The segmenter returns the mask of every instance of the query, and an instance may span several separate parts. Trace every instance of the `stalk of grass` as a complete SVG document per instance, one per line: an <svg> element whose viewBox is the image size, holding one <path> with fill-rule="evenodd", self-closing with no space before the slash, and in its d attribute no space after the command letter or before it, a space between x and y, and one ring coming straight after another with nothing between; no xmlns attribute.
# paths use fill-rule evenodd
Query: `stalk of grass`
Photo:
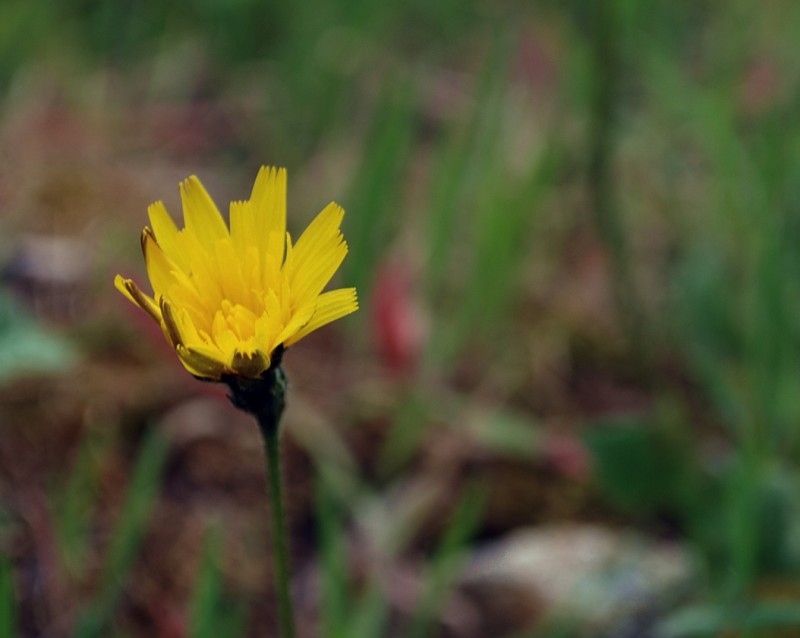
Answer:
<svg viewBox="0 0 800 638"><path fill-rule="evenodd" d="M403 218L398 212L414 131L416 96L416 89L411 78L392 78L384 87L382 98L377 105L366 141L362 164L348 199L347 234L350 245L354 247L344 265L345 279L356 286L362 298L368 297L378 262L385 254L393 232L397 230L397 222Z"/></svg>
<svg viewBox="0 0 800 638"><path fill-rule="evenodd" d="M730 569L722 593L725 600L734 605L763 571L760 559L767 532L757 515L769 465L780 455L780 424L783 420L778 399L779 381L785 369L784 352L791 339L783 299L784 248L781 244L781 213L775 196L777 171L772 157L760 168L757 156L749 146L751 142L741 136L733 114L712 126L713 110L705 111L709 125L706 142L711 149L718 186L716 208L718 226L729 235L735 251L728 258L728 272L719 283L722 287L718 293L739 318L739 348L727 353L737 376L729 374L715 383L727 387L728 404L740 405L731 422L738 448L728 490L727 528L730 556ZM731 89L724 85L717 89L719 102L730 96ZM720 365L711 361L708 370L712 376L719 375Z"/></svg>
<svg viewBox="0 0 800 638"><path fill-rule="evenodd" d="M431 408L428 397L415 388L409 388L404 390L394 411L391 426L379 453L379 466L383 475L388 476L394 473L414 456L431 420L430 416Z"/></svg>
<svg viewBox="0 0 800 638"><path fill-rule="evenodd" d="M483 182L484 172L489 171L497 150L497 144L502 123L503 90L514 38L506 32L495 36L477 82L473 100L473 107L464 129L451 131L450 139L440 144L435 161L430 189L429 216L430 221L427 230L427 242L426 285L431 294L438 294L447 271L446 265L452 255L453 248L462 237L459 231L467 227L474 212L472 203Z"/></svg>
<svg viewBox="0 0 800 638"><path fill-rule="evenodd" d="M344 539L339 511L324 480L317 480L317 504L316 513L319 532L320 564L322 581L321 598L321 635L327 638L345 638L348 624L348 613L347 548Z"/></svg>
<svg viewBox="0 0 800 638"><path fill-rule="evenodd" d="M13 568L10 559L6 556L0 555L0 638L14 638L18 635L16 601L14 582Z"/></svg>
<svg viewBox="0 0 800 638"><path fill-rule="evenodd" d="M688 607L666 618L658 627L658 635L664 638L694 638L715 636L732 632L743 632L742 636L761 636L772 635L763 632L770 630L783 630L800 628L800 605L792 604L758 604L750 607L727 608L714 605Z"/></svg>
<svg viewBox="0 0 800 638"><path fill-rule="evenodd" d="M70 572L80 574L88 541L87 531L89 527L98 480L97 469L97 459L107 454L114 437L105 435L101 438L97 436L87 436L79 449L74 463L64 484L63 491L58 492L56 516L56 534L63 561ZM114 427L108 427L104 432L114 432Z"/></svg>
<svg viewBox="0 0 800 638"><path fill-rule="evenodd" d="M190 638L214 638L218 636L239 636L244 634L247 619L245 605L240 601L234 602L226 600L222 572L219 566L222 547L221 528L214 526L207 533L197 579L190 604L189 631Z"/></svg>
<svg viewBox="0 0 800 638"><path fill-rule="evenodd" d="M701 158L704 177L698 183L708 197L707 208L682 210L681 297L673 314L681 318L675 332L714 412L728 425L736 448L721 479L721 498L697 509L691 535L710 567L709 592L717 601L722 617L740 608L750 595L753 583L792 561L785 544L788 523L783 516L763 515L770 502L770 485L777 466L796 457L798 403L796 399L797 367L793 356L798 344L797 297L790 273L797 262L796 182L797 134L791 117L784 114L787 105L776 104L759 114L742 113L742 80L753 57L752 44L726 20L718 22L704 68L691 70L707 80L701 85L668 59L668 52L660 52L655 63L650 52L652 85L658 92L657 105L665 112L694 159ZM739 2L733 22L738 24L744 15L757 19Z"/></svg>
<svg viewBox="0 0 800 638"><path fill-rule="evenodd" d="M107 627L116 604L124 588L125 579L134 563L159 486L162 469L166 460L168 447L163 439L153 430L146 437L142 445L119 519L114 529L106 556L97 596L78 620L75 633L78 638L92 638L107 634Z"/></svg>
<svg viewBox="0 0 800 638"><path fill-rule="evenodd" d="M545 192L558 166L558 155L551 148L545 148L540 156L533 158L527 173L518 179L510 178L508 169L500 156L495 159L499 172L490 172L479 198L471 268L466 279L469 283L466 287L454 324L449 331L445 357L447 361L477 334L489 334L491 339L496 342L517 289L523 263L526 257L525 242L530 240L533 228L538 216L540 199Z"/></svg>
<svg viewBox="0 0 800 638"><path fill-rule="evenodd" d="M614 164L616 150L620 86L624 68L623 53L625 49L622 19L624 6L620 0L605 0L593 4L591 42L590 54L593 66L590 76L592 82L589 100L588 162L587 181L591 208L599 235L609 251L618 315L625 329L631 351L641 370L645 371L650 356L644 321L633 275L628 241L620 208Z"/></svg>
<svg viewBox="0 0 800 638"><path fill-rule="evenodd" d="M322 584L321 635L327 638L371 638L385 634L390 618L391 608L384 581L385 569L373 570L363 591L357 592L349 581L345 527L341 496L334 496L330 484L321 478L317 483L317 501L316 512L320 538L320 564ZM420 638L428 634L465 556L467 541L476 528L483 510L483 491L472 485L465 492L458 502L439 544L423 574L421 596L411 620L409 638ZM382 560L390 564L413 536L417 518L402 517L396 523L389 538L379 541L380 534L376 535ZM366 499L382 497L371 496L362 490L360 495L348 494L345 503L362 502Z"/></svg>
<svg viewBox="0 0 800 638"><path fill-rule="evenodd" d="M316 514L320 537L320 564L322 584L321 619L321 635L327 638L369 638L384 634L389 615L389 603L379 578L371 578L364 592L359 594L353 590L348 578L349 568L345 529L341 508L334 497L331 487L324 477L327 472L321 471L316 490L317 498ZM355 495L351 494L347 498L352 500Z"/></svg>
<svg viewBox="0 0 800 638"><path fill-rule="evenodd" d="M48 40L57 21L54 3L46 0L41 2L31 3L20 0L0 3L0 87L6 90L16 71L33 57L41 53L43 47Z"/></svg>
<svg viewBox="0 0 800 638"><path fill-rule="evenodd" d="M357 603L353 611L352 624L350 629L351 633L346 634L348 638L370 638L386 634L390 615L390 604L382 583L377 579L373 579L363 594L357 598Z"/></svg>
<svg viewBox="0 0 800 638"><path fill-rule="evenodd" d="M467 552L467 543L479 523L484 504L484 493L477 486L471 486L462 495L441 541L424 576L422 592L419 603L412 617L409 630L407 634L408 638L424 638L432 634L437 614L441 610L454 581L463 565Z"/></svg>

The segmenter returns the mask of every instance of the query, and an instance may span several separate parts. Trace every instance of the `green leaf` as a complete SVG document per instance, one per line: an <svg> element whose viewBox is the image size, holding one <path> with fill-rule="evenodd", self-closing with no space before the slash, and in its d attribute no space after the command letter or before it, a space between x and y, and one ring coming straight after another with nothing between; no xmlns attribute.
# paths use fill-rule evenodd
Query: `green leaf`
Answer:
<svg viewBox="0 0 800 638"><path fill-rule="evenodd" d="M628 418L598 423L591 427L584 436L587 448L591 454L596 477L601 489L612 502L622 508L633 512L652 513L663 507L683 507L691 496L692 466L686 450L682 447L680 442L670 440L662 431L655 428L651 422L641 418Z"/></svg>
<svg viewBox="0 0 800 638"><path fill-rule="evenodd" d="M687 607L671 615L659 624L656 635L660 638L696 638L717 636L722 632L754 631L778 629L800 628L800 605L770 603L757 605L751 608L727 607L720 605L702 605Z"/></svg>
<svg viewBox="0 0 800 638"><path fill-rule="evenodd" d="M69 342L44 328L26 312L8 295L0 291L0 382L25 373L47 373L64 371L75 364L78 358L76 350Z"/></svg>

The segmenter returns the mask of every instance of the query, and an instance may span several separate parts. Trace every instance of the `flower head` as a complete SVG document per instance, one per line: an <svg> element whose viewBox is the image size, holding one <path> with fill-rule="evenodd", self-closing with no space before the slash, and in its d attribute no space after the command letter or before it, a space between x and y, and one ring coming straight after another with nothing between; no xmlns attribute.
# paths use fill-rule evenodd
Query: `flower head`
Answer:
<svg viewBox="0 0 800 638"><path fill-rule="evenodd" d="M279 353L319 327L357 310L358 304L354 287L322 292L348 253L340 228L344 212L335 202L328 205L311 223L294 245L286 228L286 170L262 166L255 181L249 201L231 202L229 227L197 177L192 176L180 184L185 228L179 230L161 201L152 204L148 211L151 226L142 231L142 248L154 296L147 296L132 280L116 275L115 286L132 302L150 315L160 326L185 368L196 377L218 381L227 375L254 380L265 372Z"/></svg>

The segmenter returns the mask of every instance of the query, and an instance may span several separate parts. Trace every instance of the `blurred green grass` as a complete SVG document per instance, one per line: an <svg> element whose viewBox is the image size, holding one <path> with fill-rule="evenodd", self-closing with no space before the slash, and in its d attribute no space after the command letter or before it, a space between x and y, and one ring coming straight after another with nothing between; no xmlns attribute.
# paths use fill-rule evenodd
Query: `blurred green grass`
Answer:
<svg viewBox="0 0 800 638"><path fill-rule="evenodd" d="M101 108L120 114L133 94L139 104L253 101L248 122L234 122L232 134L192 161L244 174L260 163L286 164L303 178L299 203L317 202L334 183L347 213L344 230L351 249L341 280L358 286L364 308L345 329L355 357L369 358L377 275L393 255L407 269L415 290L406 303L418 305L428 324L423 353L392 414L382 482L415 472L411 459L425 444L429 422L460 420L441 387L468 405L503 404L540 416L578 420L594 464L598 498L633 524L648 530L667 518L696 555L702 577L688 602L701 604L664 621L666 636L710 635L740 627L756 636L776 625L798 629L796 598L779 614L762 585L776 578L796 582L800 558L797 468L800 451L800 286L800 127L797 120L800 73L794 63L800 5L786 0L680 3L621 0L553 2L398 2L265 3L248 0L186 4L8 0L0 6L0 85L10 104L36 70L55 68L69 105L90 109L94 95L82 80L106 73L122 80L119 97L109 87ZM323 624L329 636L341 636L353 615L374 636L389 614L379 586L345 600L336 529L342 514L323 497L318 506L326 587ZM134 477L131 509L89 616L108 622L156 486ZM211 533L193 608L192 635L210 635L211 627L241 626L245 613L225 606L215 565L221 556ZM61 536L66 548L79 547L90 478L81 460L57 503ZM617 379L647 400L600 409L580 402L581 351L600 376ZM533 362L550 346L560 353L561 397L538 396ZM429 595L408 635L425 635L442 595L438 554L425 575ZM442 553L469 540L470 525L457 516L442 538ZM0 600L6 609L13 593L6 562L0 563ZM0 636L14 635L12 614L3 615ZM370 482L352 469L355 484Z"/></svg>

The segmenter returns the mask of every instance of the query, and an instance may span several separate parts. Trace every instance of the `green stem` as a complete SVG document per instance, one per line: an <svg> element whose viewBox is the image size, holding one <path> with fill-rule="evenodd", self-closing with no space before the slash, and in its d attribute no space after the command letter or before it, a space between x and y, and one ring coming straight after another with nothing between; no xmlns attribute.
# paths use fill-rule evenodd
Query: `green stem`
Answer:
<svg viewBox="0 0 800 638"><path fill-rule="evenodd" d="M263 441L266 459L266 470L272 506L273 529L272 533L278 603L280 634L282 638L295 638L292 603L290 594L289 557L283 497L280 458L280 421L284 410L287 387L287 379L281 367L283 347L279 346L272 354L271 366L257 378L248 378L235 375L225 375L221 380L230 388L230 399L235 406L256 417Z"/></svg>
<svg viewBox="0 0 800 638"><path fill-rule="evenodd" d="M599 235L609 251L613 280L612 284L617 312L627 334L630 347L639 367L644 371L649 370L649 342L645 333L646 328L631 266L630 249L618 200L617 180L614 168L614 161L617 142L617 123L621 84L625 70L623 66L623 49L624 27L619 0L599 0L592 5L593 28L591 52L593 65L588 157L588 183L591 205Z"/></svg>
<svg viewBox="0 0 800 638"><path fill-rule="evenodd" d="M276 578L280 630L282 638L294 638L294 617L290 591L289 558L283 497L280 458L280 430L276 422L264 423L265 419L259 418L259 424L263 439L266 456L266 469L272 505L273 533L272 533Z"/></svg>

